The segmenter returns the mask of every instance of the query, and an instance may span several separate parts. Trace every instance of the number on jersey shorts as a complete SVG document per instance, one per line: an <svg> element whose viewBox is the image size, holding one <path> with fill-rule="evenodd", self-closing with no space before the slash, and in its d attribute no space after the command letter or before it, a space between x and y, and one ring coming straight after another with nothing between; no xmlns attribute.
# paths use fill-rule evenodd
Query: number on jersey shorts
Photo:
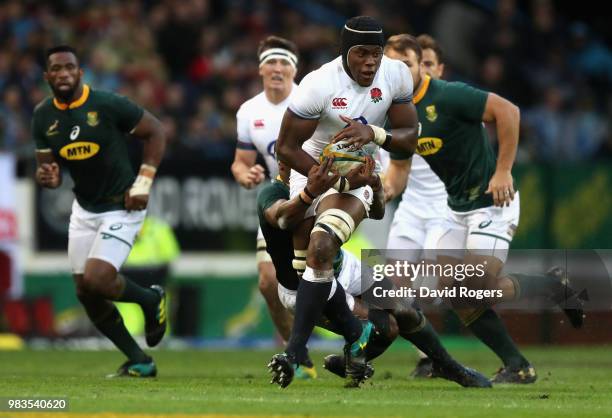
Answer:
<svg viewBox="0 0 612 418"><path fill-rule="evenodd" d="M498 207L492 206L462 213L449 210L445 232L438 242L438 254L457 258L466 249L471 253L486 256L493 256L505 263L510 245L519 222L520 210L520 201L518 191L509 207Z"/></svg>
<svg viewBox="0 0 612 418"><path fill-rule="evenodd" d="M267 245L261 227L258 227L256 242L256 264L258 265L263 262L273 262L267 250Z"/></svg>
<svg viewBox="0 0 612 418"><path fill-rule="evenodd" d="M85 265L88 258L95 258L108 262L118 271L128 256L146 215L146 210L136 211L129 211L122 210L99 213L90 212L82 208L75 199L73 203L69 229L68 252L71 268L73 274L84 274Z"/></svg>
<svg viewBox="0 0 612 418"><path fill-rule="evenodd" d="M352 195L361 201L365 209L366 217L369 215L370 208L373 201L373 192L371 186L366 186L343 193ZM292 169L290 176L290 198L292 199L296 196L303 190L307 183L307 177ZM338 193L335 189L330 188L329 190L316 198L307 210L304 217L306 219L315 216L318 205L324 197Z"/></svg>

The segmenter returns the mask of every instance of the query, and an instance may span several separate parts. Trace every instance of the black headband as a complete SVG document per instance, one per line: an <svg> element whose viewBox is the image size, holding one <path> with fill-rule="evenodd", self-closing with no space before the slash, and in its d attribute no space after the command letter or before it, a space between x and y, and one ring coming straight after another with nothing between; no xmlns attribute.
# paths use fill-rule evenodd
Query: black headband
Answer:
<svg viewBox="0 0 612 418"><path fill-rule="evenodd" d="M374 45L384 47L384 37L381 25L373 18L368 16L360 16L349 19L342 30L341 37L341 46L342 62L345 72L352 78L353 78L348 66L348 54L351 48L360 45Z"/></svg>

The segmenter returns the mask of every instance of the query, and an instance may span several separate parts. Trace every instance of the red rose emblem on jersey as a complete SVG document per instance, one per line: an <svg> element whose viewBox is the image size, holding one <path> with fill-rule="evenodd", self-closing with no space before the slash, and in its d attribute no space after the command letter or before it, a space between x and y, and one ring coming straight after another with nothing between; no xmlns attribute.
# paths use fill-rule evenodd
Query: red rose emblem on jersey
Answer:
<svg viewBox="0 0 612 418"><path fill-rule="evenodd" d="M378 88L375 87L370 90L370 93L371 99L373 103L377 103L382 100L382 91Z"/></svg>

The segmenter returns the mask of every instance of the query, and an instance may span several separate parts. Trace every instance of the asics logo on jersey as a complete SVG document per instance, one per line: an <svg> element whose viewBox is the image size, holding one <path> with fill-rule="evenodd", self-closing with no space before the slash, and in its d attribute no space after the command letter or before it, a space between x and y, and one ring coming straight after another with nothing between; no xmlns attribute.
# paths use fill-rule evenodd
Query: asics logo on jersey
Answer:
<svg viewBox="0 0 612 418"><path fill-rule="evenodd" d="M483 229L489 226L492 222L492 220L487 220L489 221L482 221L478 226L479 229Z"/></svg>
<svg viewBox="0 0 612 418"><path fill-rule="evenodd" d="M75 140L79 135L80 131L80 127L77 125L75 125L71 130L70 134L69 136L71 140Z"/></svg>
<svg viewBox="0 0 612 418"><path fill-rule="evenodd" d="M348 105L347 100L346 98L333 98L332 101L332 109L347 108Z"/></svg>

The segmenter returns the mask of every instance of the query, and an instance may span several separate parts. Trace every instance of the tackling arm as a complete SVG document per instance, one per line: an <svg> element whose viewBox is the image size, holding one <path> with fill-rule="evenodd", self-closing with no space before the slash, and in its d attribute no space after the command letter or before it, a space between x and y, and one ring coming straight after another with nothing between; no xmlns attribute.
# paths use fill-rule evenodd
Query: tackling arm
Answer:
<svg viewBox="0 0 612 418"><path fill-rule="evenodd" d="M381 180L379 176L376 176L377 182L371 186L374 192L373 201L370 210L369 217L372 219L379 220L383 218L385 214L385 191Z"/></svg>
<svg viewBox="0 0 612 418"><path fill-rule="evenodd" d="M292 200L276 201L269 209L264 212L267 220L273 225L277 226L281 229L291 229L297 225L303 220L307 210L316 198L326 192L335 184L339 177L338 174L329 175L333 163L333 159L327 158L319 165L312 165L308 173L308 177L306 187L296 196Z"/></svg>

